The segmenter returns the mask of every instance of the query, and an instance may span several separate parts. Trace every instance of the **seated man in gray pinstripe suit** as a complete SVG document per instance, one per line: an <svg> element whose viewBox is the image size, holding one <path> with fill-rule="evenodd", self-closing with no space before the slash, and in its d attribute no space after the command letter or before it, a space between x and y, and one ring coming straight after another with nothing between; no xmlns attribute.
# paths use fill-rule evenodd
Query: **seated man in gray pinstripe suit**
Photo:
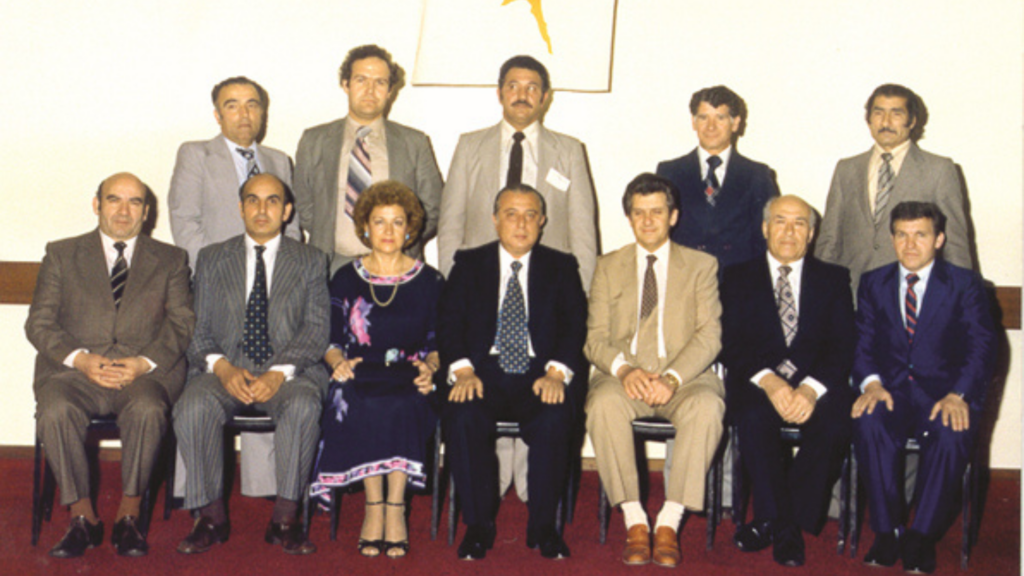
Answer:
<svg viewBox="0 0 1024 576"><path fill-rule="evenodd" d="M319 425L322 397L329 378L321 360L328 344L330 311L327 284L327 258L321 251L281 235L282 223L290 217L294 205L284 184L274 175L262 174L249 179L240 190L240 207L247 233L203 249L198 256L195 279L197 326L188 354L190 371L186 389L174 410L174 428L187 469L185 507L200 510L192 530L177 548L187 554L203 552L228 538L230 527L223 501L223 426L229 418L252 407L268 413L276 423L277 447L275 458L277 497L265 542L282 546L289 554L310 554L317 549L306 539L298 519L298 504L308 478L320 429Z"/></svg>

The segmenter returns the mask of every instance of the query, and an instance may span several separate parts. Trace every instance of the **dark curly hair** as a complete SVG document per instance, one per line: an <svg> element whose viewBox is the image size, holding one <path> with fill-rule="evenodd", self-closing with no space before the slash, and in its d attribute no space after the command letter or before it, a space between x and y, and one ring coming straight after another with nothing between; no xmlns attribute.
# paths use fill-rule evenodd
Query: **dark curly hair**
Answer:
<svg viewBox="0 0 1024 576"><path fill-rule="evenodd" d="M371 185L360 193L354 208L353 219L359 240L367 247L371 247L367 231L368 224L372 211L379 206L399 206L405 211L407 222L406 230L409 237L403 244L403 249L407 248L416 242L422 229L425 213L419 200L408 186L400 182L392 180L386 180Z"/></svg>

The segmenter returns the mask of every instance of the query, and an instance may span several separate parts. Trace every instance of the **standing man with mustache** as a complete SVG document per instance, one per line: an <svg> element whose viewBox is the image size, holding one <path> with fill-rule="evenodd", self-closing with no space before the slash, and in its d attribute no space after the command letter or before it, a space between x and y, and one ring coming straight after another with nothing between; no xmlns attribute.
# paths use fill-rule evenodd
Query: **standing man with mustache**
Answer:
<svg viewBox="0 0 1024 576"><path fill-rule="evenodd" d="M341 119L307 129L302 136L297 149L294 192L300 223L309 236L309 243L332 256L331 273L356 258L368 254L370 250L357 237L352 215L359 193L371 184L389 179L403 183L413 191L422 204L426 215L421 239L406 250L413 258L422 259L423 244L436 233L442 183L429 138L423 132L386 120L386 113L401 84L401 69L386 50L376 45L364 45L352 49L346 56L340 68L340 84L348 98L348 115Z"/></svg>
<svg viewBox="0 0 1024 576"><path fill-rule="evenodd" d="M503 118L497 125L461 135L453 157L442 196L438 238L439 269L446 277L450 274L457 250L477 247L498 239L491 217L494 195L504 187L525 184L535 188L544 198L546 205L546 223L539 243L576 256L584 290L589 290L598 252L596 202L583 145L575 138L546 129L541 122L552 94L548 71L543 64L531 56L519 55L509 59L500 68L497 95L503 109ZM512 439L501 439L498 443L501 466L501 494L511 483L511 458L515 459L517 493L524 501L527 496L526 466L526 445L520 440L511 449Z"/></svg>
<svg viewBox="0 0 1024 576"><path fill-rule="evenodd" d="M952 160L923 151L918 146L928 119L928 111L922 99L908 88L895 84L885 84L875 89L865 106L865 117L876 144L868 152L839 161L835 170L814 255L823 260L844 266L850 270L854 294L862 273L895 261L897 257L889 233L889 213L895 205L905 201L934 202L947 217L945 259L956 265L969 269L975 266L969 241L965 201L958 171Z"/></svg>

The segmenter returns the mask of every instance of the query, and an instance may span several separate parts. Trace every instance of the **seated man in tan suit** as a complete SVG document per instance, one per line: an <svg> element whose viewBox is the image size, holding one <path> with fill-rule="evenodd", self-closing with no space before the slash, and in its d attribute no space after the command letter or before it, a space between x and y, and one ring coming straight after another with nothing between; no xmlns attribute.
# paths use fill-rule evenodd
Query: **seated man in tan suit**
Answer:
<svg viewBox="0 0 1024 576"><path fill-rule="evenodd" d="M670 242L668 233L679 217L671 182L652 174L641 174L628 185L622 203L637 241L598 259L590 296L586 356L595 366L586 405L587 428L594 446L601 481L613 505L621 505L628 534L622 561L631 565L653 562L663 566L675 567L680 559L677 530L685 509L698 511L703 508L706 473L722 434L724 407L724 385L710 368L722 346L716 258ZM663 416L675 426L678 435L673 450L673 472L665 487L666 499L655 525L653 552L647 515L640 502L631 422L638 417Z"/></svg>

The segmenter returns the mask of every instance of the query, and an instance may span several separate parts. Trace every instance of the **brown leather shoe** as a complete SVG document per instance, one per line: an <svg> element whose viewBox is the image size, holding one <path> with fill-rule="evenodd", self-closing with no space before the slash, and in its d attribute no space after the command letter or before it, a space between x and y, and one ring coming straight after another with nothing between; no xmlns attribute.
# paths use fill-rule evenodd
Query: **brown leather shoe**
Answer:
<svg viewBox="0 0 1024 576"><path fill-rule="evenodd" d="M654 539L652 558L653 562L660 566L672 568L679 564L681 557L676 530L666 526L656 528Z"/></svg>
<svg viewBox="0 0 1024 576"><path fill-rule="evenodd" d="M268 544L279 545L283 548L286 553L300 555L305 555L314 553L317 549L315 545L306 538L301 524L297 522L292 524L286 523L275 523L271 521L268 526L265 536L265 540Z"/></svg>
<svg viewBox="0 0 1024 576"><path fill-rule="evenodd" d="M227 541L230 533L230 523L226 522L219 525L214 524L212 520L205 516L200 516L195 522L191 532L179 545L177 549L180 553L187 554L201 553L210 549L213 545Z"/></svg>
<svg viewBox="0 0 1024 576"><path fill-rule="evenodd" d="M622 558L623 562L628 565L641 565L649 563L651 559L651 552L649 528L643 524L635 524L627 529L627 534L626 543Z"/></svg>

